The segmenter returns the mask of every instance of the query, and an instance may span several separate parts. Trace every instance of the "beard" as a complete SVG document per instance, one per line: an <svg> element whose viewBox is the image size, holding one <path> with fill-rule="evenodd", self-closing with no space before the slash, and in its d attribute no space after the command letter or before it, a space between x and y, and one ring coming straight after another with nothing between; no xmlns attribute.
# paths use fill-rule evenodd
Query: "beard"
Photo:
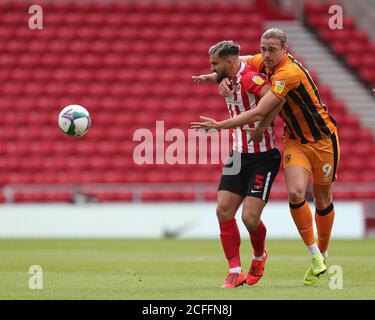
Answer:
<svg viewBox="0 0 375 320"><path fill-rule="evenodd" d="M228 75L226 71L221 71L223 72L217 72L216 82L219 83L225 78L228 78Z"/></svg>

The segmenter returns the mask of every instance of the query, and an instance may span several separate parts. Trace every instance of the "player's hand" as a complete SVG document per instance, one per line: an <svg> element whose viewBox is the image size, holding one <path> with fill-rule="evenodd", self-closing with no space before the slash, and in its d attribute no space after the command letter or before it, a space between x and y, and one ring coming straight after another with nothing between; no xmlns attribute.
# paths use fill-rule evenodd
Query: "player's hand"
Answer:
<svg viewBox="0 0 375 320"><path fill-rule="evenodd" d="M190 124L190 128L198 130L201 129L205 129L206 131L210 129L215 129L219 130L223 127L222 126L221 122L216 121L215 119L202 116L200 116L200 120L201 119L204 121L196 122L191 122Z"/></svg>
<svg viewBox="0 0 375 320"><path fill-rule="evenodd" d="M210 77L212 77L212 75L202 74L204 75L192 76L192 78L193 82L199 84L197 83L207 82L211 82L214 80Z"/></svg>
<svg viewBox="0 0 375 320"><path fill-rule="evenodd" d="M375 88L373 88L372 91L375 97Z"/></svg>
<svg viewBox="0 0 375 320"><path fill-rule="evenodd" d="M220 95L225 96L223 97L228 97L232 95L233 94L229 87L230 85L230 80L228 78L224 78L220 83L218 88Z"/></svg>
<svg viewBox="0 0 375 320"><path fill-rule="evenodd" d="M261 142L263 139L263 132L261 130L253 128L251 128L246 130L250 132L250 134L251 140L255 142Z"/></svg>

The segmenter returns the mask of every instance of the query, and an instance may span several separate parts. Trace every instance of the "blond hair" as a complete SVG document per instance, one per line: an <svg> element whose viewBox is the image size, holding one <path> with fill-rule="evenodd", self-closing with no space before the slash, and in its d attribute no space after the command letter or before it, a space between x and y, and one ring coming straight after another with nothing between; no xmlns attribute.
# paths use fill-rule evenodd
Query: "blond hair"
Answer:
<svg viewBox="0 0 375 320"><path fill-rule="evenodd" d="M281 46L282 47L284 47L286 43L286 37L285 32L280 29L276 28L272 28L267 30L263 33L263 34L261 38L264 39L275 39L280 40Z"/></svg>

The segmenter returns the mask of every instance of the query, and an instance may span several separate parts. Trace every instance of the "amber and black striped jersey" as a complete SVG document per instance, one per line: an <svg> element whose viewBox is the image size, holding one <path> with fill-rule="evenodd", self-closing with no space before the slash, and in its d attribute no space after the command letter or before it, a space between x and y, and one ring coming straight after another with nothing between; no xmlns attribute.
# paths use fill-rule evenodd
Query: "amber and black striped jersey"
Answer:
<svg viewBox="0 0 375 320"><path fill-rule="evenodd" d="M271 90L275 95L287 99L280 113L285 125L285 134L291 139L296 139L303 143L315 142L323 138L331 135L335 130L336 126L336 122L328 113L327 106L322 103L318 90L309 73L300 62L297 61L292 55L288 54L274 70L272 71L265 67L261 54L257 54L248 60L247 64L253 66L261 73L265 73L272 84Z"/></svg>

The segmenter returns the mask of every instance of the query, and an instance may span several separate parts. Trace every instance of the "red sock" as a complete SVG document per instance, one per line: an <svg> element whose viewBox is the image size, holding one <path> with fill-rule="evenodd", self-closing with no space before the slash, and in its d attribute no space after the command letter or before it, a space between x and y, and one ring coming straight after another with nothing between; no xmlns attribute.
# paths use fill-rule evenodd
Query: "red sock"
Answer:
<svg viewBox="0 0 375 320"><path fill-rule="evenodd" d="M230 268L240 267L241 265L239 249L241 241L239 230L235 219L224 221L219 221L220 229L220 235L222 246Z"/></svg>
<svg viewBox="0 0 375 320"><path fill-rule="evenodd" d="M265 250L265 242L267 229L266 228L262 221L260 220L259 224L256 230L254 230L250 233L250 237L251 241L254 251L254 256L259 257L263 255Z"/></svg>

